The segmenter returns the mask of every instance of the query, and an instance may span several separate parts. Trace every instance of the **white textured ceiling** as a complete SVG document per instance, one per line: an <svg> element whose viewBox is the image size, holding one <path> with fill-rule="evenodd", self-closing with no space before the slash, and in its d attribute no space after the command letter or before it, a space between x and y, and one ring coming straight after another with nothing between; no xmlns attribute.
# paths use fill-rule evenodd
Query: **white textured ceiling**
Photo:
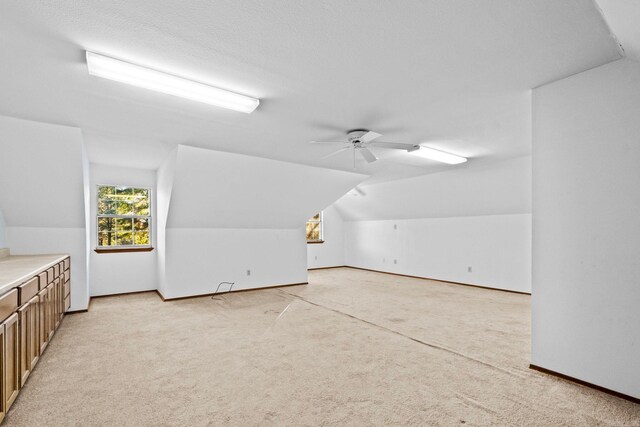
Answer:
<svg viewBox="0 0 640 427"><path fill-rule="evenodd" d="M80 127L89 145L91 161L155 168L169 146L184 144L350 171L354 170L348 154L320 160L333 147L308 145L306 141L336 138L349 128L365 127L384 134L384 140L415 143L430 141L437 147L472 157L475 162L515 157L530 152L530 88L620 58L617 46L592 0L374 1L369 0L211 1L60 0L55 2L2 0L0 10L0 114ZM128 86L87 75L83 52L88 49L261 98L263 103L249 116ZM370 165L359 162L357 171L372 175L372 182L431 173L449 167L382 150L376 153L393 157Z"/></svg>

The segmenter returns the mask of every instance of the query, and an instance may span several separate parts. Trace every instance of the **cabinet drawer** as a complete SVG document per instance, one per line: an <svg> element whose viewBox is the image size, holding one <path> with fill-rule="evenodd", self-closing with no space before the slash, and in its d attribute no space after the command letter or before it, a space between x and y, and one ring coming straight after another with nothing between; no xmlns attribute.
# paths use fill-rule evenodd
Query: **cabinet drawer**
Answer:
<svg viewBox="0 0 640 427"><path fill-rule="evenodd" d="M17 289L13 289L0 297L0 321L2 321L11 315L17 310L18 304L18 293Z"/></svg>
<svg viewBox="0 0 640 427"><path fill-rule="evenodd" d="M60 273L60 266L59 264L55 264L53 267L54 271L54 279L58 277L59 277Z"/></svg>
<svg viewBox="0 0 640 427"><path fill-rule="evenodd" d="M64 297L66 297L69 295L70 291L70 281L66 281L63 286L64 289L63 292Z"/></svg>
<svg viewBox="0 0 640 427"><path fill-rule="evenodd" d="M64 272L63 279L64 282L68 282L70 279L70 271L68 270Z"/></svg>
<svg viewBox="0 0 640 427"><path fill-rule="evenodd" d="M47 285L53 283L55 277L54 274L54 267L52 267L47 270ZM41 286L42 288L42 285ZM46 288L46 285L45 286Z"/></svg>
<svg viewBox="0 0 640 427"><path fill-rule="evenodd" d="M39 281L39 288L40 290L44 289L47 285L48 284L48 280L47 275L48 277L46 270L38 275Z"/></svg>
<svg viewBox="0 0 640 427"><path fill-rule="evenodd" d="M64 266L64 270L69 270L70 268L70 258L66 258L63 262Z"/></svg>
<svg viewBox="0 0 640 427"><path fill-rule="evenodd" d="M39 277L34 277L28 281L18 287L19 295L19 300L18 304L22 305L26 303L38 293L39 289L38 282L39 284Z"/></svg>

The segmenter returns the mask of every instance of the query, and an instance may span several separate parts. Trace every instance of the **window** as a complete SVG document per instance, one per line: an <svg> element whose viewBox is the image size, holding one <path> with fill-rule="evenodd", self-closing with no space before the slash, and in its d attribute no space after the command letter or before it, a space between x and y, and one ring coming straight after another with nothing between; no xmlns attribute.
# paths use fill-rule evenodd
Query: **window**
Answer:
<svg viewBox="0 0 640 427"><path fill-rule="evenodd" d="M306 235L307 243L323 243L322 216L322 212L320 212L307 221L306 226Z"/></svg>
<svg viewBox="0 0 640 427"><path fill-rule="evenodd" d="M151 221L150 196L150 189L144 188L117 186L106 186L100 185L97 189L97 248L126 249L151 247L150 225Z"/></svg>

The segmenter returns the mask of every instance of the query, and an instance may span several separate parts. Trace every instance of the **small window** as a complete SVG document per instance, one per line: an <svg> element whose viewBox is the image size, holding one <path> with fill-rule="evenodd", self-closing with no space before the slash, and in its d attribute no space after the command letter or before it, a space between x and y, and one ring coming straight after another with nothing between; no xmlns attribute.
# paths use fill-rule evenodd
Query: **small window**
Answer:
<svg viewBox="0 0 640 427"><path fill-rule="evenodd" d="M97 248L134 248L151 247L151 218L150 189L144 188L117 186L107 186L99 185L97 191Z"/></svg>
<svg viewBox="0 0 640 427"><path fill-rule="evenodd" d="M307 243L323 243L322 211L312 217L306 224L306 235Z"/></svg>

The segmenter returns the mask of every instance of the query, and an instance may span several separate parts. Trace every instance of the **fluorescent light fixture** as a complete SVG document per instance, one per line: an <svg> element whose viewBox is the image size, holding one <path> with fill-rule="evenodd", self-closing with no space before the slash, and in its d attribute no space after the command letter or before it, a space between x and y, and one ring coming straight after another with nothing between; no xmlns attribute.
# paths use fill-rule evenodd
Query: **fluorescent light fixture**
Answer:
<svg viewBox="0 0 640 427"><path fill-rule="evenodd" d="M176 76L87 51L86 56L89 74L131 85L212 105L246 113L251 113L259 105L260 100Z"/></svg>
<svg viewBox="0 0 640 427"><path fill-rule="evenodd" d="M420 149L409 152L412 154L421 157L449 164L458 164L466 162L467 158L448 153L431 148L422 146L421 145Z"/></svg>

